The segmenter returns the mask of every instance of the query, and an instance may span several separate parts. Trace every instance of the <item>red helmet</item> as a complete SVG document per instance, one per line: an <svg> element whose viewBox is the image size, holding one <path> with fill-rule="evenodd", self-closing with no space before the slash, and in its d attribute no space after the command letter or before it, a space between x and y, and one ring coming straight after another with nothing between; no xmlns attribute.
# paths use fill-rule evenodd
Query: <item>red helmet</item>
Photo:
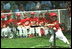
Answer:
<svg viewBox="0 0 72 49"><path fill-rule="evenodd" d="M29 13L33 15L36 13L34 12Z"/></svg>
<svg viewBox="0 0 72 49"><path fill-rule="evenodd" d="M57 16L57 13L52 12L50 13L49 14L50 18L52 16Z"/></svg>

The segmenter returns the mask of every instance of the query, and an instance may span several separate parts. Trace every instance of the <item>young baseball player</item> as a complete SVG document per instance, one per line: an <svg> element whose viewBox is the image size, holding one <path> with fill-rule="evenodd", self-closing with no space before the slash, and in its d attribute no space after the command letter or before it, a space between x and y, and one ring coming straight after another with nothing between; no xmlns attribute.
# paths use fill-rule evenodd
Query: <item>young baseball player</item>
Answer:
<svg viewBox="0 0 72 49"><path fill-rule="evenodd" d="M12 28L11 29L8 25L7 28L8 34L8 38L10 38L10 39L14 37L14 35L11 30Z"/></svg>
<svg viewBox="0 0 72 49"><path fill-rule="evenodd" d="M20 37L22 37L22 25L20 21L19 23L16 24L18 24L17 28L19 31L18 30L19 36Z"/></svg>
<svg viewBox="0 0 72 49"><path fill-rule="evenodd" d="M36 25L35 22L35 15L34 17L35 13L36 12L32 12L30 13L31 15L30 19L31 25L29 26L35 26ZM34 27L30 27L29 31L30 29L29 33L33 35L34 37L35 31Z"/></svg>
<svg viewBox="0 0 72 49"><path fill-rule="evenodd" d="M45 34L44 27L44 21L42 17L39 17L38 23L40 27L38 27L38 34L40 37Z"/></svg>
<svg viewBox="0 0 72 49"><path fill-rule="evenodd" d="M49 13L50 19L51 19L51 23L48 25L53 27L51 28L56 31L54 33L56 34L56 38L58 38L64 42L64 43L71 44L69 42L62 32L61 28L60 27L59 22L57 20L57 14L55 13ZM53 33L52 36L50 38L49 42L53 42L53 37L54 39Z"/></svg>
<svg viewBox="0 0 72 49"><path fill-rule="evenodd" d="M8 36L7 33L8 35L7 29L5 24L4 24L2 29L1 30L1 36L3 37L7 37Z"/></svg>
<svg viewBox="0 0 72 49"><path fill-rule="evenodd" d="M0 34L4 37L13 38L13 34L11 34L11 29L8 25L7 27L7 24L4 24L1 32L3 34ZM10 37L10 35L11 35L11 36Z"/></svg>
<svg viewBox="0 0 72 49"><path fill-rule="evenodd" d="M23 30L23 36L28 37L29 32L30 24L29 18L25 18L27 19L24 19L22 30Z"/></svg>
<svg viewBox="0 0 72 49"><path fill-rule="evenodd" d="M3 13L1 16L2 20L1 23L2 21L1 26L2 24L1 33L2 38L3 37L7 37L8 35L7 24L6 20L5 19L6 17Z"/></svg>

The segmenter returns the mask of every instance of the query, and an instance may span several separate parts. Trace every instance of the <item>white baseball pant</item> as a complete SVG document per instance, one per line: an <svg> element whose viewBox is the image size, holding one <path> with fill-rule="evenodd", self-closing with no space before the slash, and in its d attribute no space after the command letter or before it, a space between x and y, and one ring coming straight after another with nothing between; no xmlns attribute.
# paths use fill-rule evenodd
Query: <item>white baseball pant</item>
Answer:
<svg viewBox="0 0 72 49"><path fill-rule="evenodd" d="M62 32L61 28L56 31L58 32L55 32L56 36L56 38L58 38L64 42L64 43L71 44L69 42ZM54 35L53 34L50 38L49 42L53 42Z"/></svg>

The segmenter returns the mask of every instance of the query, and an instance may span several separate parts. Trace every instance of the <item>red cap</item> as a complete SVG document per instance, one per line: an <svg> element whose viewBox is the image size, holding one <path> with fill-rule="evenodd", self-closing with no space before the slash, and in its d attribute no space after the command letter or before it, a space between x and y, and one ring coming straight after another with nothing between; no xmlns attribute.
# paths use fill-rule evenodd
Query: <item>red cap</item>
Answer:
<svg viewBox="0 0 72 49"><path fill-rule="evenodd" d="M23 19L19 22L25 22L31 20L28 18L24 19Z"/></svg>
<svg viewBox="0 0 72 49"><path fill-rule="evenodd" d="M52 12L50 13L49 14L50 18L52 16L57 16L57 13Z"/></svg>

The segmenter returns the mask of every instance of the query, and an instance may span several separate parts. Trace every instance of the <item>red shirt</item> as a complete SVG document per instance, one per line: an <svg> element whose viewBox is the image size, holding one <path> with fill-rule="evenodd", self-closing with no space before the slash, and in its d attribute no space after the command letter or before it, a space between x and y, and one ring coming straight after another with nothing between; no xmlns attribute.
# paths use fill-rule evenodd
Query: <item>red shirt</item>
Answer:
<svg viewBox="0 0 72 49"><path fill-rule="evenodd" d="M46 23L50 21L51 20L47 20L46 18L43 18L43 21Z"/></svg>
<svg viewBox="0 0 72 49"><path fill-rule="evenodd" d="M44 18L39 18L38 22L39 24L44 22L43 19Z"/></svg>
<svg viewBox="0 0 72 49"><path fill-rule="evenodd" d="M24 21L24 25L27 26L30 24L30 18L25 18L27 19L22 19L21 22L23 23Z"/></svg>
<svg viewBox="0 0 72 49"><path fill-rule="evenodd" d="M51 27L55 27L57 31L59 29L60 25L58 21L55 21L50 24L56 24L53 26L48 26Z"/></svg>
<svg viewBox="0 0 72 49"><path fill-rule="evenodd" d="M32 22L36 22L36 23L40 20L36 17L32 18L30 18L31 25L36 25Z"/></svg>

